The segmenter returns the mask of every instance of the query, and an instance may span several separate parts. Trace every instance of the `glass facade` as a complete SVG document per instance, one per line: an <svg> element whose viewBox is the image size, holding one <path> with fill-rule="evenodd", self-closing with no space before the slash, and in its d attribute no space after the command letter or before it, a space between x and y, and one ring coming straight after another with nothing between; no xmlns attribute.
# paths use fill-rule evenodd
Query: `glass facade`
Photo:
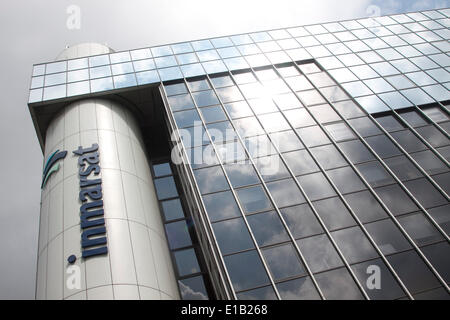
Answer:
<svg viewBox="0 0 450 320"><path fill-rule="evenodd" d="M182 43L38 65L34 65L29 104L98 92L160 84L170 145L180 155L171 166L168 159L153 166L154 181L164 218L167 235L183 298L213 298L227 296L215 292L217 277L222 279L229 298L246 299L449 299L450 151L450 43L450 9L444 9L268 31ZM220 275L209 275L216 268Z"/></svg>

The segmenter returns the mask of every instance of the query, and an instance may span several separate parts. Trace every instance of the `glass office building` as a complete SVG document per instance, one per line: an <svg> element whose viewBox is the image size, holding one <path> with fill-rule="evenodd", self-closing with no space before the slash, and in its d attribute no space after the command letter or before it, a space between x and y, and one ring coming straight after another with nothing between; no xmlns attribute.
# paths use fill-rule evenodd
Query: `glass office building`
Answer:
<svg viewBox="0 0 450 320"><path fill-rule="evenodd" d="M37 299L141 298L158 299L449 299L450 270L450 166L450 30L450 9L444 9L272 30L119 52L109 50L90 56L68 53L56 62L34 65L28 104L46 160L56 150L72 151L98 142L99 148L108 253L81 259L78 188L76 160L65 158L62 172L57 172L43 189L37 279ZM75 250L83 281L81 288L70 290L65 287L68 255ZM73 172L65 174L70 161L74 162Z"/></svg>

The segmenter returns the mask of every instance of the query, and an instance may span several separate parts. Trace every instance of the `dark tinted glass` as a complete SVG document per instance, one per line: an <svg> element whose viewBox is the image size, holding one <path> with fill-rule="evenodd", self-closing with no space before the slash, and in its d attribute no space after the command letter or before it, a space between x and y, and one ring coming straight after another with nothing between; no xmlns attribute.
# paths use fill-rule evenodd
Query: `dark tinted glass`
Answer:
<svg viewBox="0 0 450 320"><path fill-rule="evenodd" d="M184 300L208 300L208 297L202 276L195 277L181 280L178 281L181 295Z"/></svg>
<svg viewBox="0 0 450 320"><path fill-rule="evenodd" d="M332 235L336 242L339 247L349 262L349 263L353 263L374 258L378 257L378 255L369 241L362 231L359 227L353 227L351 228L345 229L332 232Z"/></svg>
<svg viewBox="0 0 450 320"><path fill-rule="evenodd" d="M425 255L435 268L442 277L446 283L450 283L450 247L448 242L443 242L425 247L421 249Z"/></svg>
<svg viewBox="0 0 450 320"><path fill-rule="evenodd" d="M169 245L170 249L175 249L192 245L191 238L188 229L188 227L185 220L181 221L166 224L165 226Z"/></svg>
<svg viewBox="0 0 450 320"><path fill-rule="evenodd" d="M435 127L430 125L430 126L421 127L416 129L419 134L429 143L435 148L447 145L450 143L449 139L443 134Z"/></svg>
<svg viewBox="0 0 450 320"><path fill-rule="evenodd" d="M450 212L450 205L445 205L447 206L443 206L431 209L428 210L429 213L433 218L439 225L448 236L450 233L450 215L448 215L448 212Z"/></svg>
<svg viewBox="0 0 450 320"><path fill-rule="evenodd" d="M407 250L411 248L411 246L399 229L393 222L391 219L388 219L370 223L365 225L367 230L374 240L377 245L385 255L401 251Z"/></svg>
<svg viewBox="0 0 450 320"><path fill-rule="evenodd" d="M365 185L363 183L360 178L359 178L351 167L343 167L345 168L334 169L327 172L333 182L341 193L347 193L359 191L366 189Z"/></svg>
<svg viewBox="0 0 450 320"><path fill-rule="evenodd" d="M409 290L413 293L433 288L439 286L439 282L431 272L415 251L409 251L386 257L395 270L400 278Z"/></svg>
<svg viewBox="0 0 450 320"><path fill-rule="evenodd" d="M296 252L292 244L284 244L278 246L267 248L262 250L262 253L272 275L275 280L280 280L291 277L297 276L304 275L306 272L301 262L299 257Z"/></svg>
<svg viewBox="0 0 450 320"><path fill-rule="evenodd" d="M220 192L203 196L203 200L206 208L207 213L211 221L215 221L235 217L237 217L241 215L238 207L233 195L229 190L224 192Z"/></svg>
<svg viewBox="0 0 450 320"><path fill-rule="evenodd" d="M355 131L359 133L362 137L366 137L374 135L381 134L381 132L379 128L374 124L372 120L367 117L362 117L355 119L349 120L350 125L355 129Z"/></svg>
<svg viewBox="0 0 450 320"><path fill-rule="evenodd" d="M403 181L416 178L423 176L420 172L409 159L404 156L399 156L391 158L385 160L385 162L388 166L399 179Z"/></svg>
<svg viewBox="0 0 450 320"><path fill-rule="evenodd" d="M325 233L321 235L315 236L299 240L296 241L307 263L313 272L318 272L323 271L342 266L343 263L337 252L335 248Z"/></svg>
<svg viewBox="0 0 450 320"><path fill-rule="evenodd" d="M377 136L366 138L366 140L368 143L381 158L385 158L401 154L400 150L384 135L381 135Z"/></svg>
<svg viewBox="0 0 450 320"><path fill-rule="evenodd" d="M345 268L341 268L321 273L316 275L315 277L326 299L335 300L347 300L364 299L361 293L356 284L348 272Z"/></svg>
<svg viewBox="0 0 450 320"><path fill-rule="evenodd" d="M356 166L357 168L368 183L373 187L377 187L389 184L395 183L395 180L393 178L384 168L378 161L374 161L367 163L361 164Z"/></svg>
<svg viewBox="0 0 450 320"><path fill-rule="evenodd" d="M344 205L342 201L337 197L331 198L315 202L313 204L326 226L329 230L333 230L347 227L355 225L356 223L350 213Z"/></svg>
<svg viewBox="0 0 450 320"><path fill-rule="evenodd" d="M191 249L183 250L174 252L174 255L178 271L179 276L184 276L200 272L200 268L197 259L195 251L192 247Z"/></svg>
<svg viewBox="0 0 450 320"><path fill-rule="evenodd" d="M251 238L243 219L241 218L234 219L220 222L213 223L213 227L214 231L217 241L222 252L222 254L227 254L253 248L254 246Z"/></svg>
<svg viewBox="0 0 450 320"><path fill-rule="evenodd" d="M325 170L331 169L347 165L347 162L339 152L334 145L325 145L327 146L322 146L311 149L311 152L320 164Z"/></svg>
<svg viewBox="0 0 450 320"><path fill-rule="evenodd" d="M380 219L387 216L387 214L372 194L368 191L361 192L345 195L346 200L353 211L363 223L364 223Z"/></svg>
<svg viewBox="0 0 450 320"><path fill-rule="evenodd" d="M411 155L416 162L429 174L433 174L440 173L448 171L448 169L447 165L442 162L432 151L428 150L424 151L412 154Z"/></svg>
<svg viewBox="0 0 450 320"><path fill-rule="evenodd" d="M313 283L309 277L304 277L302 278L293 280L285 282L279 283L277 284L277 288L280 295L283 300L320 300L320 296L317 291Z"/></svg>
<svg viewBox="0 0 450 320"><path fill-rule="evenodd" d="M158 198L160 200L164 199L178 196L178 195L175 183L173 177L166 177L164 178L154 179L155 186Z"/></svg>
<svg viewBox="0 0 450 320"><path fill-rule="evenodd" d="M169 163L161 163L163 164L159 164L153 165L153 168L155 177L158 177L167 175L171 175L172 173Z"/></svg>
<svg viewBox="0 0 450 320"><path fill-rule="evenodd" d="M363 285L366 292L372 300L392 300L400 298L406 295L401 288L385 264L381 259L377 259L353 265L352 268L361 284ZM379 288L374 288L375 280L368 279L377 272L375 268L379 268L381 282ZM370 283L370 286L366 285Z"/></svg>
<svg viewBox="0 0 450 320"><path fill-rule="evenodd" d="M237 291L248 289L264 285L269 283L269 279L261 261L261 260L256 251L252 250L252 251L242 253L225 257L224 260L234 288Z"/></svg>
<svg viewBox="0 0 450 320"><path fill-rule="evenodd" d="M271 286L267 286L267 287L260 288L243 292L237 294L237 298L240 300L277 300L277 298L275 292Z"/></svg>
<svg viewBox="0 0 450 320"><path fill-rule="evenodd" d="M438 241L444 238L425 216L422 212L418 212L412 214L406 215L398 218L399 223L400 223L409 235L419 246L424 245Z"/></svg>
<svg viewBox="0 0 450 320"><path fill-rule="evenodd" d="M403 130L405 131L400 131L392 133L391 134L396 141L409 153L419 151L426 149L426 146L409 130Z"/></svg>
<svg viewBox="0 0 450 320"><path fill-rule="evenodd" d="M391 185L384 187L378 188L375 190L378 195L388 208L394 215L398 215L418 210L418 208L412 201L406 193L401 189L399 185Z"/></svg>
<svg viewBox="0 0 450 320"><path fill-rule="evenodd" d="M376 117L377 122L386 130L389 132L390 132L403 129L405 126L402 124L400 122L395 116L391 115L386 115L388 116Z"/></svg>
<svg viewBox="0 0 450 320"><path fill-rule="evenodd" d="M448 202L443 196L429 181L424 178L406 182L405 183L406 186L414 196L425 208L438 206L439 205L447 204Z"/></svg>
<svg viewBox="0 0 450 320"><path fill-rule="evenodd" d="M162 201L161 203L163 210L164 216L166 221L184 218L184 213L179 199L172 199L174 200Z"/></svg>
<svg viewBox="0 0 450 320"><path fill-rule="evenodd" d="M322 172L317 173L303 176L297 178L299 181L306 194L312 201L317 200L328 197L334 196L335 193L332 187L326 179Z"/></svg>
<svg viewBox="0 0 450 320"><path fill-rule="evenodd" d="M264 246L284 242L290 239L278 215L274 210L269 212L252 215L247 217L248 222L259 246Z"/></svg>
<svg viewBox="0 0 450 320"><path fill-rule="evenodd" d="M323 232L323 230L320 224L314 214L312 210L308 204L304 204L298 206L290 207L282 209L281 212L294 238L300 238L305 237Z"/></svg>
<svg viewBox="0 0 450 320"><path fill-rule="evenodd" d="M365 147L361 141L357 140L353 140L351 141L339 143L339 145L343 151L345 155L349 158L352 163L358 163L376 159L375 158L374 155Z"/></svg>

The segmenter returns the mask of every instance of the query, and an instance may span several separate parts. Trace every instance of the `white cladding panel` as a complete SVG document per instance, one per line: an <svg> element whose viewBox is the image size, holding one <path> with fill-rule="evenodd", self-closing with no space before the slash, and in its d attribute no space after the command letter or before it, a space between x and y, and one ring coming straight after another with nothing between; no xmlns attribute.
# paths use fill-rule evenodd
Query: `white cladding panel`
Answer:
<svg viewBox="0 0 450 320"><path fill-rule="evenodd" d="M100 99L87 99L69 105L53 119L47 130L45 153L45 160L57 150L68 152L64 160L59 161L61 167L57 172L52 174L42 192L36 299L179 299L179 294L157 200L138 125L133 116L127 109L112 101ZM78 199L79 186L78 167L78 157L72 153L80 146L84 148L91 147L96 142L99 146L102 186L105 224L107 230L108 254L85 259L81 258L81 234L79 210L82 202ZM80 284L74 287L73 266L80 271ZM78 258L72 266L67 262L67 258L72 254Z"/></svg>

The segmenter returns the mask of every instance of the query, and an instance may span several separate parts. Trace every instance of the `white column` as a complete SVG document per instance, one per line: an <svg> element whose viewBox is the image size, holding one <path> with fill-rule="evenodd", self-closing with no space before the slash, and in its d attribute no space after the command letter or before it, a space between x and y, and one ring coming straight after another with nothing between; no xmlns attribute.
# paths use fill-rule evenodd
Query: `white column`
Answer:
<svg viewBox="0 0 450 320"><path fill-rule="evenodd" d="M112 101L99 99L87 99L67 105L52 121L47 130L45 145L45 161L55 150L68 151L65 159L59 161L60 169L51 175L42 191L36 299L180 299L157 199L139 128L131 112L124 107ZM79 194L80 189L78 157L72 152L80 146L87 148L96 143L99 147L101 173L94 178L101 177L108 253L83 259L81 253L80 201ZM80 269L80 288L71 288L67 286L67 279L73 279L71 272ZM67 258L74 254L77 258L73 265L68 263Z"/></svg>

